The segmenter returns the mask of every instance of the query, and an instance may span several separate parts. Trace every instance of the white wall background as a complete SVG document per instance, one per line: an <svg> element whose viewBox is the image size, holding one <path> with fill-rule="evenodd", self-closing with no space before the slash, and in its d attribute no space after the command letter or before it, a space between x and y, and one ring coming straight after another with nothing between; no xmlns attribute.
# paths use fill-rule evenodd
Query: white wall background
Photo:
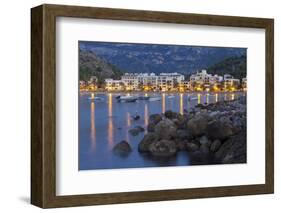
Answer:
<svg viewBox="0 0 281 213"><path fill-rule="evenodd" d="M38 212L43 210L29 205L30 179L30 59L30 8L46 2L35 0L18 1L14 0L1 1L0 12L0 24L1 28L0 39L0 91L1 96L0 113L0 135L1 139L0 158L0 212L8 212L16 210L23 212ZM281 98L279 94L281 90L280 59L281 54L280 43L281 17L279 1L275 0L252 1L238 0L167 0L103 0L89 1L67 0L53 1L49 0L48 3L79 5L134 9L157 10L179 12L201 13L275 18L275 114L275 195L246 196L238 197L203 199L176 201L130 204L90 207L65 208L48 210L51 212L62 212L66 211L73 212L128 212L137 211L141 212L150 211L173 212L183 210L189 212L226 212L230 213L259 211L278 212L277 208L281 206L281 186L279 181L281 174L280 166L281 156L281 147L279 143L281 138L281 115L280 110Z"/></svg>

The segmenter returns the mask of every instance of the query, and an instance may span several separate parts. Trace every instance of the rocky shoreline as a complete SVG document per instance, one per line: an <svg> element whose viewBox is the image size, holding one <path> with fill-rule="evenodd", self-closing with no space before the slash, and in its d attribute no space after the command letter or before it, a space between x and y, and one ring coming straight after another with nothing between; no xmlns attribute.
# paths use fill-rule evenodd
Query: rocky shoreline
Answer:
<svg viewBox="0 0 281 213"><path fill-rule="evenodd" d="M205 105L199 104L192 110L183 114L171 111L167 111L163 114L154 114L150 115L146 133L138 145L138 151L143 154L153 157L164 158L169 158L175 156L179 152L187 152L191 165L217 164L246 163L247 156L246 155L246 97L240 97L239 99L231 101L226 101ZM113 150L114 152L123 156L130 154L132 150L130 146L126 141L122 141L115 146ZM133 136L145 130L139 126L129 131Z"/></svg>

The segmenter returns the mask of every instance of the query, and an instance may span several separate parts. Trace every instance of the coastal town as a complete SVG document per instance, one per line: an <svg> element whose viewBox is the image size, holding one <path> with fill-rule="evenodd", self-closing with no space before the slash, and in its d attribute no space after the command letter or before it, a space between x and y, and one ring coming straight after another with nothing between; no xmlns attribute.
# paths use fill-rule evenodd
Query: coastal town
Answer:
<svg viewBox="0 0 281 213"><path fill-rule="evenodd" d="M152 73L126 73L121 76L121 79L118 80L110 78L106 78L102 84L98 84L98 78L92 75L88 81L80 81L79 83L80 91L107 91L111 92L118 91L143 91L147 92L151 91L156 92L183 92L194 91L199 92L203 91L210 92L224 92L247 91L247 78L238 79L229 74L225 74L222 76L216 74L214 75L208 73L207 70L202 70L190 75L188 79L183 75L177 72L171 73L162 73L158 74Z"/></svg>
<svg viewBox="0 0 281 213"><path fill-rule="evenodd" d="M156 44L123 43L113 42L79 41L79 81L77 85L79 89L78 97L79 107L79 170L115 169L204 165L223 164L238 164L247 163L247 88L252 86L247 84L247 48L241 48Z"/></svg>

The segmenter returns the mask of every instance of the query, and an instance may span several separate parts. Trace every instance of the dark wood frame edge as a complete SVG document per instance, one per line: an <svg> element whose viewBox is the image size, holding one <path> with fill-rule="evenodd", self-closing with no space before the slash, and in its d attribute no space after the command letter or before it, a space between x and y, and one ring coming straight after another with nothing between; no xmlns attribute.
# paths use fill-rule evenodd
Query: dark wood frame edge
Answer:
<svg viewBox="0 0 281 213"><path fill-rule="evenodd" d="M121 9L101 8L71 6L59 5L42 5L31 9L31 203L39 207L45 208L75 206L109 204L157 201L212 197L246 195L274 193L274 188L274 81L274 19L208 15L132 10ZM265 29L266 33L266 136L266 178L266 183L257 185L229 186L187 189L179 189L152 191L132 192L99 194L81 195L56 196L56 162L55 141L56 106L55 49L55 35L56 17L96 18L101 19L156 22L186 24L259 28Z"/></svg>

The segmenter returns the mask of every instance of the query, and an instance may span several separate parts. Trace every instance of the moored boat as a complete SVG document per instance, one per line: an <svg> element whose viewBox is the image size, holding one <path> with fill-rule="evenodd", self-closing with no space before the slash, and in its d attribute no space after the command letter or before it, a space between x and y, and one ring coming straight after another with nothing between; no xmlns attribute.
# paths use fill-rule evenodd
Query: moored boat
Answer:
<svg viewBox="0 0 281 213"><path fill-rule="evenodd" d="M171 95L166 98L170 99L175 98L175 96L173 95Z"/></svg>
<svg viewBox="0 0 281 213"><path fill-rule="evenodd" d="M149 100L151 98L148 96L140 96L139 95L138 100Z"/></svg>
<svg viewBox="0 0 281 213"><path fill-rule="evenodd" d="M160 101L161 99L161 97L157 96L155 97L151 97L150 96L149 101Z"/></svg>
<svg viewBox="0 0 281 213"><path fill-rule="evenodd" d="M198 97L189 97L188 100L190 101L194 100L198 100Z"/></svg>
<svg viewBox="0 0 281 213"><path fill-rule="evenodd" d="M100 101L105 100L101 97L90 97L87 99L94 101Z"/></svg>
<svg viewBox="0 0 281 213"><path fill-rule="evenodd" d="M119 96L121 97L117 97L115 98L119 101L117 102L134 102L139 99L137 98L139 97L133 96Z"/></svg>

